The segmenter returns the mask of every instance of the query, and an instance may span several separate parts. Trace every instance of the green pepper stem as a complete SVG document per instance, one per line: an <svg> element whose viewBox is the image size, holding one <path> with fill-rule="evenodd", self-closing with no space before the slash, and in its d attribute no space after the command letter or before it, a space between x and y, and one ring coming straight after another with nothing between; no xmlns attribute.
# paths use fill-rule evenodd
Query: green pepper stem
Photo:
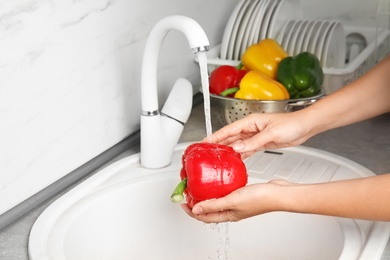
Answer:
<svg viewBox="0 0 390 260"><path fill-rule="evenodd" d="M241 62L235 67L239 70L241 70L244 65L243 62Z"/></svg>
<svg viewBox="0 0 390 260"><path fill-rule="evenodd" d="M239 89L239 87L232 87L234 88L230 88L225 90L220 93L220 95L225 97L238 91Z"/></svg>
<svg viewBox="0 0 390 260"><path fill-rule="evenodd" d="M181 181L176 187L173 192L171 196L171 201L175 203L177 203L181 202L184 198L183 192L187 187L187 178L185 178L181 180Z"/></svg>

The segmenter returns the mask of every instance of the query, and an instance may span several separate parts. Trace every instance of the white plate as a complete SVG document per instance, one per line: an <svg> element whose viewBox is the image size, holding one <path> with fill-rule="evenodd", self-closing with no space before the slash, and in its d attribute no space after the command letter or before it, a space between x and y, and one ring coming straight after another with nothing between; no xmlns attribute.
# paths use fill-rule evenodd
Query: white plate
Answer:
<svg viewBox="0 0 390 260"><path fill-rule="evenodd" d="M286 26L281 44L284 50L287 50L289 41L293 30L292 30L296 22L296 20L291 20Z"/></svg>
<svg viewBox="0 0 390 260"><path fill-rule="evenodd" d="M263 21L261 26L260 39L264 39L267 38L267 33L269 25L275 11L281 2L281 0L275 0L268 2L266 11L264 15Z"/></svg>
<svg viewBox="0 0 390 260"><path fill-rule="evenodd" d="M261 39L261 27L264 20L264 16L267 9L268 3L272 0L263 0L257 17L258 17L255 32L255 37L254 41L257 42L259 42Z"/></svg>
<svg viewBox="0 0 390 260"><path fill-rule="evenodd" d="M268 31L268 35L267 37L271 38L275 38L278 34L280 30L288 20L297 20L302 19L303 13L302 15L302 10L301 5L299 0L281 0L281 1L277 8L272 16L269 26Z"/></svg>
<svg viewBox="0 0 390 260"><path fill-rule="evenodd" d="M297 38L300 33L301 25L302 27L303 21L301 20L297 20L299 21L296 21L292 29L292 34L287 45L287 49L285 49L287 53L291 56L294 55L294 49L296 44Z"/></svg>
<svg viewBox="0 0 390 260"><path fill-rule="evenodd" d="M316 24L319 24L320 22L321 21L313 20L311 21L309 21L304 38L301 50L304 51L309 51L309 45L311 37L312 37L313 31L316 26Z"/></svg>
<svg viewBox="0 0 390 260"><path fill-rule="evenodd" d="M307 31L308 27L310 21L305 20L305 21L302 22L300 29L298 33L298 37L297 37L295 45L293 51L293 55L297 55L298 53L302 52L303 42L304 39Z"/></svg>
<svg viewBox="0 0 390 260"><path fill-rule="evenodd" d="M316 23L314 26L313 31L311 36L309 45L308 50L311 53L315 54L317 43L318 40L321 34L323 27L327 25L328 21L319 21L321 22L317 25Z"/></svg>
<svg viewBox="0 0 390 260"><path fill-rule="evenodd" d="M256 34L257 34L258 27L260 27L262 17L260 12L263 5L266 0L260 0L257 5L254 11L252 23L251 22L250 34L248 38L247 47L258 42L258 38Z"/></svg>
<svg viewBox="0 0 390 260"><path fill-rule="evenodd" d="M236 6L233 11L229 18L229 19L225 27L225 28L221 43L221 47L220 58L223 59L227 59L227 51L230 40L230 38L232 34L233 27L234 25L239 12L242 6L247 0L241 0Z"/></svg>
<svg viewBox="0 0 390 260"><path fill-rule="evenodd" d="M318 58L320 61L322 66L324 65L321 59L323 50L325 43L326 37L328 36L329 32L333 26L337 22L331 21L327 22L325 27L324 25L320 33L320 37L318 38L315 50L315 53Z"/></svg>
<svg viewBox="0 0 390 260"><path fill-rule="evenodd" d="M287 27L291 25L289 24L294 22L294 20L290 20L286 22L284 26L283 26L278 34L277 38L276 36L276 41L283 47L282 43L284 39L286 30L287 30Z"/></svg>
<svg viewBox="0 0 390 260"><path fill-rule="evenodd" d="M306 26L305 31L302 35L302 41L300 49L300 52L305 51L307 51L307 47L305 47L306 42L308 42L308 40L310 37L311 29L312 31L315 21L307 21L307 25Z"/></svg>
<svg viewBox="0 0 390 260"><path fill-rule="evenodd" d="M233 55L234 60L240 60L241 56L242 53L246 50L247 44L247 40L249 36L251 28L251 22L253 22L254 12L257 5L261 0L252 0L243 18L240 26L239 29L234 48L234 57Z"/></svg>
<svg viewBox="0 0 390 260"><path fill-rule="evenodd" d="M245 1L241 7L238 14L233 27L229 42L227 50L227 55L226 59L233 60L233 56L235 41L237 37L238 29L240 25L245 12L250 3L250 0L245 0Z"/></svg>
<svg viewBox="0 0 390 260"><path fill-rule="evenodd" d="M343 25L339 22L337 22L330 32L329 37L327 37L327 41L325 43L324 51L322 55L322 59L325 67L330 68L345 68L346 46L346 34Z"/></svg>

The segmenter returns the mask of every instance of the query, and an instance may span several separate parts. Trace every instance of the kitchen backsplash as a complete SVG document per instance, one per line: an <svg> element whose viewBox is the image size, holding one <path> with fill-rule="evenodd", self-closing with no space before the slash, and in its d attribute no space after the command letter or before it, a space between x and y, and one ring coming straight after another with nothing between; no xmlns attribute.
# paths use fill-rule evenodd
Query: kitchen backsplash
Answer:
<svg viewBox="0 0 390 260"><path fill-rule="evenodd" d="M0 214L4 212L104 151L139 129L140 103L140 70L145 41L151 28L162 18L169 15L180 14L193 18L204 28L212 44L218 42L222 35L225 23L236 2L235 0L194 1L170 0L161 1L157 0L18 0L16 1L3 1L0 5L0 184ZM197 84L199 76L199 69L193 61L193 57L186 39L181 33L172 31L167 37L162 47L159 70L159 82L162 90L161 99L166 98L166 93L177 77L185 77Z"/></svg>
<svg viewBox="0 0 390 260"><path fill-rule="evenodd" d="M189 1L173 0L17 0L0 2L0 214L8 210L122 140L139 129L140 101L140 70L145 41L151 28L162 18L169 15L178 14L193 18L203 27L212 45L220 43L226 21L238 0ZM199 84L199 70L185 38L180 32L171 31L163 44L159 61L158 81L161 103L177 77L187 77L195 86ZM344 1L341 9L338 1L304 0L302 4L306 17L338 17L347 21L356 20L360 23L375 24L377 1L353 0Z"/></svg>

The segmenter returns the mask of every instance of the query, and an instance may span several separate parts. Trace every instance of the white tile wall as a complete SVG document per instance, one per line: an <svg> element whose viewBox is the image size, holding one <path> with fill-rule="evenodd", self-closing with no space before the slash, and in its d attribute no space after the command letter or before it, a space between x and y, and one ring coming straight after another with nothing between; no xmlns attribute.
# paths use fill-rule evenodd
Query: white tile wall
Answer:
<svg viewBox="0 0 390 260"><path fill-rule="evenodd" d="M185 15L198 21L204 29L212 45L220 41L225 23L236 2L232 0L195 1L171 0L24 0L4 1L0 2L0 214L4 212L120 141L139 128L140 100L140 68L145 40L152 26L163 17L175 14ZM186 77L194 83L198 83L199 71L185 38L178 32L171 32L167 37L162 49L159 70L159 80L162 91L161 99L166 98L166 93L178 76Z"/></svg>

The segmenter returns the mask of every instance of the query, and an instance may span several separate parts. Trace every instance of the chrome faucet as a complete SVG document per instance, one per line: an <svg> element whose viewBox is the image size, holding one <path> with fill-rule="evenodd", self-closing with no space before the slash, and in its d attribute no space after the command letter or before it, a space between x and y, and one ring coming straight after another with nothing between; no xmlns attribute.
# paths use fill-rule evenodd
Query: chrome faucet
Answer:
<svg viewBox="0 0 390 260"><path fill-rule="evenodd" d="M191 112L192 106L192 86L190 82L183 78L179 78L175 83L161 111L159 111L157 85L157 67L159 54L161 46L165 37L170 30L175 29L184 33L194 54L203 51L209 51L209 42L205 33L199 24L192 19L184 16L174 15L162 19L154 26L150 33L146 42L142 64L141 85L141 99L142 103L141 124L141 146L140 157L142 166L146 168L161 168L170 164L174 148L178 142L181 134Z"/></svg>

